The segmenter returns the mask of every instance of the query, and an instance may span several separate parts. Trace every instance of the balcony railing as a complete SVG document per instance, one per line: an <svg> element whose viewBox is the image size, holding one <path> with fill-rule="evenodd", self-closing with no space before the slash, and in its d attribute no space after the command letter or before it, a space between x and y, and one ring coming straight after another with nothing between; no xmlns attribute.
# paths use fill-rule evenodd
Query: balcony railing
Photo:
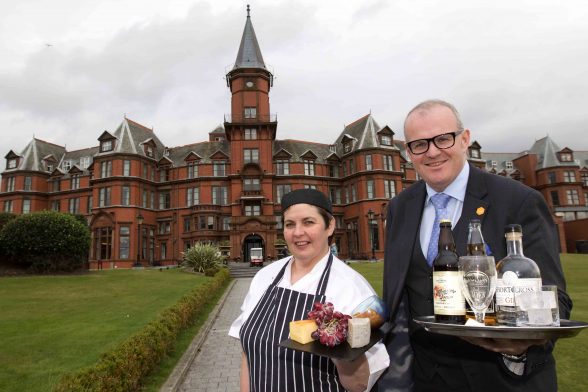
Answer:
<svg viewBox="0 0 588 392"><path fill-rule="evenodd" d="M261 115L252 116L248 116L237 114L224 114L224 121L227 123L254 123L261 122L272 123L277 122L277 114Z"/></svg>

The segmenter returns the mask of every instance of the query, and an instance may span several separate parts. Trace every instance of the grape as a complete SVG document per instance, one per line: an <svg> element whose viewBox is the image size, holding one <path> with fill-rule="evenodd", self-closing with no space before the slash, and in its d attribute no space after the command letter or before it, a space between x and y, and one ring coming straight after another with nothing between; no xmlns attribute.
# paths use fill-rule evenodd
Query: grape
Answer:
<svg viewBox="0 0 588 392"><path fill-rule="evenodd" d="M314 320L318 326L317 330L313 332L312 337L328 347L332 347L341 343L347 339L348 321L351 317L334 310L333 304L329 302L324 304L319 302L313 304L312 310L308 313L308 317Z"/></svg>

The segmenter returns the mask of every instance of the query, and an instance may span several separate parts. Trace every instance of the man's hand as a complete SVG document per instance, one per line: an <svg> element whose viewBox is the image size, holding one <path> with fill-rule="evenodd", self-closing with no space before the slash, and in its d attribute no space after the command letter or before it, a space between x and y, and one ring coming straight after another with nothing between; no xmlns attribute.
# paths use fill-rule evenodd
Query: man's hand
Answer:
<svg viewBox="0 0 588 392"><path fill-rule="evenodd" d="M527 352L528 348L534 345L543 345L547 343L549 339L502 339L486 338L462 337L462 339L470 343L481 347L487 350L503 354L519 356Z"/></svg>

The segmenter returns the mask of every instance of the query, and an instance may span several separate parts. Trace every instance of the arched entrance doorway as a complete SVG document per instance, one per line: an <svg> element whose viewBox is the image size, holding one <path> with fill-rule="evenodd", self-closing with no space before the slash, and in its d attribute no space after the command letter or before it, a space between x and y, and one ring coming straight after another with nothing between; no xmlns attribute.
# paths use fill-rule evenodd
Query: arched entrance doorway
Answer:
<svg viewBox="0 0 588 392"><path fill-rule="evenodd" d="M250 248L263 248L264 258L266 254L264 247L264 243L263 238L259 235L255 234L251 234L246 236L243 242L243 260L246 264L250 262Z"/></svg>

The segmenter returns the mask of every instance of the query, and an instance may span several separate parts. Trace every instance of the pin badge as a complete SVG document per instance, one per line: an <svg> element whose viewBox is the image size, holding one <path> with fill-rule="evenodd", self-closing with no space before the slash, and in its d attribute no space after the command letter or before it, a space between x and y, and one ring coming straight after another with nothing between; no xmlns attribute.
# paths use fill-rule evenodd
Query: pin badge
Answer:
<svg viewBox="0 0 588 392"><path fill-rule="evenodd" d="M476 211L476 214L479 216L483 215L485 212L485 208L483 207L478 207Z"/></svg>

